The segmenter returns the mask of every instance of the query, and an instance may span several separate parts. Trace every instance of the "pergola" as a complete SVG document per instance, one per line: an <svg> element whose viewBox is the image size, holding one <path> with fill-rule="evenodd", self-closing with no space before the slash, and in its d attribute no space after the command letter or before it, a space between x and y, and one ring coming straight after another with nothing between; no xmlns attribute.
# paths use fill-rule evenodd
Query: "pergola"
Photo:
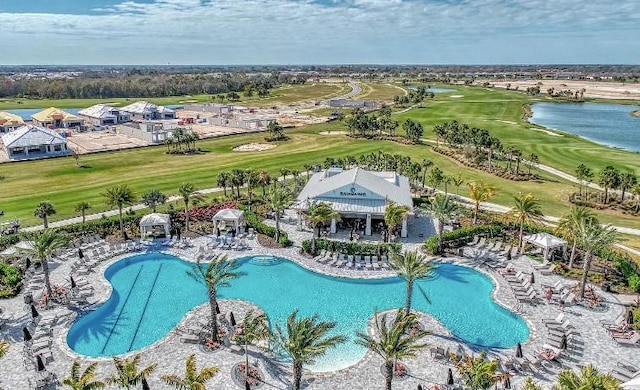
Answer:
<svg viewBox="0 0 640 390"><path fill-rule="evenodd" d="M548 258L550 251L551 251L557 248L562 248L564 254L565 253L567 245L566 241L562 239L548 233L539 233L531 235L524 237L524 241L543 249L544 253L544 259Z"/></svg>
<svg viewBox="0 0 640 390"><path fill-rule="evenodd" d="M141 238L145 238L145 237L150 231L153 232L155 227L162 227L167 238L170 236L170 216L167 214L153 213L144 216L140 221L139 226L140 226Z"/></svg>
<svg viewBox="0 0 640 390"><path fill-rule="evenodd" d="M227 209L229 208L218 211L213 218L214 230L215 235L215 229L219 227L219 224L224 223L225 227L227 222L232 222L234 225L236 235L240 233L240 227L246 225L245 213L241 210L235 209Z"/></svg>

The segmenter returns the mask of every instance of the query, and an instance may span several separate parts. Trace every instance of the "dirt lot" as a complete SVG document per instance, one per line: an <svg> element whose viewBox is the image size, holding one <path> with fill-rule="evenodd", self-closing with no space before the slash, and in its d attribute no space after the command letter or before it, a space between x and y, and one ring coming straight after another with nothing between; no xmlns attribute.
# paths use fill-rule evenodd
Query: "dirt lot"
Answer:
<svg viewBox="0 0 640 390"><path fill-rule="evenodd" d="M511 88L518 86L520 90L524 90L528 87L539 85L541 92L546 94L547 89L554 88L556 91L569 89L575 91L585 89L584 97L592 98L615 99L636 99L640 100L640 84L634 84L581 80L537 80L515 81L500 81L486 80L497 87L505 88L507 84L511 84ZM475 84L482 84L485 80L477 80Z"/></svg>
<svg viewBox="0 0 640 390"><path fill-rule="evenodd" d="M75 151L80 154L96 152L110 150L114 150L130 148L149 145L149 143L139 139L118 134L108 131L99 131L95 132L73 133L73 135L67 138L68 146Z"/></svg>

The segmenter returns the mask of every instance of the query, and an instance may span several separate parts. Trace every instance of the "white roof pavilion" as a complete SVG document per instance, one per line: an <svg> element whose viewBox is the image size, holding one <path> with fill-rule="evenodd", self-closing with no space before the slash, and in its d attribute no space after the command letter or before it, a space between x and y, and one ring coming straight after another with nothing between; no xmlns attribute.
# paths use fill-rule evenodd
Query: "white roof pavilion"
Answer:
<svg viewBox="0 0 640 390"><path fill-rule="evenodd" d="M557 248L562 248L566 251L567 241L548 233L535 233L537 234L530 235L523 237L524 241L543 249L544 253L544 258L547 259L550 250Z"/></svg>
<svg viewBox="0 0 640 390"><path fill-rule="evenodd" d="M166 237L170 237L170 218L169 214L152 213L142 217L139 224L141 233L141 238L143 238L149 233L149 228L152 232L154 227L159 226L163 227Z"/></svg>
<svg viewBox="0 0 640 390"><path fill-rule="evenodd" d="M214 234L216 228L220 222L232 222L235 228L236 234L240 233L239 231L241 226L245 226L246 220L244 211L236 209L230 209L226 208L228 209L223 209L217 212L213 218L214 230Z"/></svg>

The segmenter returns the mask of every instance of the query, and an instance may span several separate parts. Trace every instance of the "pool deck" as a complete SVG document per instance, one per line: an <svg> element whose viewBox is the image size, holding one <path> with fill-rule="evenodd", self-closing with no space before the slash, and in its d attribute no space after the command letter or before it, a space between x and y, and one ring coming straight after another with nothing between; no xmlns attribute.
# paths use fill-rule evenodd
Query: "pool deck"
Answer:
<svg viewBox="0 0 640 390"><path fill-rule="evenodd" d="M599 292L605 299L605 309L592 310L578 305L565 308L564 313L577 332L580 347L570 347L570 355L560 363L548 363L536 380L545 386L550 386L559 370L592 363L606 373L614 368L618 360L640 365L640 349L620 347L599 324L599 320L614 320L624 309L613 294ZM198 367L211 366L220 367L220 372L207 384L210 389L240 389L231 379L230 374L233 365L243 360L243 354L227 349L205 353L197 345L181 343L177 332L172 332L163 339L142 351L142 365L157 363L158 367L149 380L152 389L168 388L158 379L161 374L181 374L184 370L184 360L192 353L196 353ZM11 345L9 352L2 360L3 373L0 379L0 387L6 389L29 389L29 378L36 378L32 363L23 363L22 327L27 325L31 316L21 296L0 302L6 320L0 331L0 338L7 338ZM487 268L480 268L471 260L457 257L444 260L478 269L491 277L495 284L494 298L502 305L520 314L529 323L532 337L523 345L523 352L533 354L546 342L547 332L541 319L556 317L560 310L559 306L542 304L534 306L518 304L506 281L497 273ZM382 388L384 379L379 370L383 360L368 351L363 359L351 367L336 372L316 373L305 373L303 380L306 389L321 389ZM95 361L99 362L97 372L100 379L115 373L110 359L93 359L79 356L69 349L65 340L66 334L80 308L57 307L40 313L44 316L57 318L54 332L52 349L54 361L46 365L48 370L57 374L60 380L68 375L73 360L78 359L85 365ZM311 270L335 276L365 278L377 278L393 276L393 272L345 270L318 263L299 254L299 247L276 249L262 248L255 240L250 242L252 249L238 252L226 251L230 258L262 254L285 257ZM394 382L394 389L415 389L419 383L428 388L437 383L441 385L445 382L448 368L452 366L435 362L428 349L419 354L416 360L406 361L411 376L405 380ZM276 361L268 354L252 347L250 357L266 375L267 388L290 389L290 369L288 365ZM457 340L434 317L421 314L420 321L433 333L426 339L430 346L439 346L454 351L459 348L476 353L480 351ZM97 304L107 299L112 289L101 275L107 266L123 257L119 256L101 264L100 269L84 277L95 289L93 300ZM540 292L540 284L551 284L563 279L557 275L545 276L534 270L525 256L511 262L517 270L535 272L535 288ZM253 305L237 300L220 300L220 308L223 313L233 311L237 320ZM169 248L164 251L193 262L198 246L204 244L208 237L195 238L192 247L183 249ZM51 283L60 284L70 275L70 261L52 264ZM203 305L188 313L178 327L186 326L198 319L205 319L207 307ZM310 232L297 232L295 226L284 223L282 227L296 244L310 237ZM514 356L515 348L501 350L489 350L489 355L503 358ZM407 250L417 247L422 238L402 243ZM512 378L512 384L517 387L525 377L518 375ZM567 286L576 282L564 280Z"/></svg>

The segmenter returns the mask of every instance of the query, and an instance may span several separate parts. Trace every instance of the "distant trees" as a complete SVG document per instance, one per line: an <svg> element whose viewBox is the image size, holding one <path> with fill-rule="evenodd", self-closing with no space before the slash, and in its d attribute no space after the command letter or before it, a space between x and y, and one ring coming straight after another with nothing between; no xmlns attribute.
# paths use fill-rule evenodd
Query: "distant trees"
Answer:
<svg viewBox="0 0 640 390"><path fill-rule="evenodd" d="M399 123L391 118L391 108L385 105L376 112L372 112L368 113L359 107L352 110L351 114L346 117L345 121L349 135L370 138L387 136L396 137L396 130ZM422 125L418 122L408 118L403 124L403 128L406 138L415 143L419 142L424 132Z"/></svg>
<svg viewBox="0 0 640 390"><path fill-rule="evenodd" d="M273 120L268 123L267 127L267 131L269 135L268 141L274 141L287 139L284 133L284 129L277 121Z"/></svg>
<svg viewBox="0 0 640 390"><path fill-rule="evenodd" d="M423 135L424 131L422 125L419 123L408 118L403 124L403 129L405 132L407 137L415 143L419 143Z"/></svg>

